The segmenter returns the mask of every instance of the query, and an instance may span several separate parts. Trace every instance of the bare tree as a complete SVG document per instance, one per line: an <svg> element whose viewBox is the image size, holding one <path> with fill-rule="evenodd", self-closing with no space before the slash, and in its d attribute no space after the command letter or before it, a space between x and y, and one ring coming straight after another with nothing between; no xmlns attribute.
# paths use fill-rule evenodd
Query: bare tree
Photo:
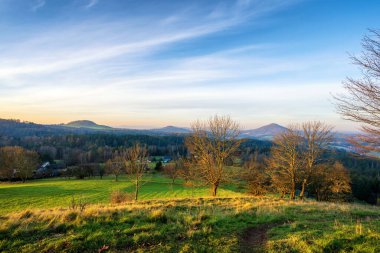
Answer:
<svg viewBox="0 0 380 253"><path fill-rule="evenodd" d="M1 147L0 150L0 178L2 178L10 180L15 176L15 169L13 163L13 162L16 158L16 153L14 149L14 147Z"/></svg>
<svg viewBox="0 0 380 253"><path fill-rule="evenodd" d="M187 183L195 179L196 177L196 171L192 169L191 170L192 165L191 160L186 158L181 158L176 161L176 165L178 166L178 176L186 181L184 182Z"/></svg>
<svg viewBox="0 0 380 253"><path fill-rule="evenodd" d="M177 179L179 175L179 172L183 165L183 163L180 158L179 160L175 161L175 163L173 164L169 164L165 165L163 169L163 173L170 177L172 181L172 186L175 182L175 179Z"/></svg>
<svg viewBox="0 0 380 253"><path fill-rule="evenodd" d="M32 177L33 173L36 169L39 163L39 157L37 153L38 152L27 150L21 148L19 156L18 156L16 161L17 173L20 177L23 182L25 182L28 178Z"/></svg>
<svg viewBox="0 0 380 253"><path fill-rule="evenodd" d="M302 137L299 132L297 126L290 126L288 130L274 137L274 144L271 149L271 156L268 161L273 186L283 195L288 192L290 193L290 198L295 200L296 187L301 175L303 166L303 155L301 149L302 141Z"/></svg>
<svg viewBox="0 0 380 253"><path fill-rule="evenodd" d="M362 78L356 79L348 77L344 83L344 87L347 92L348 93L335 96L337 111L342 115L344 119L350 120L356 122L362 123L363 134L357 136L351 140L355 145L361 149L372 151L380 151L379 143L380 145L380 30L370 30L370 34L365 36L362 41L363 50L360 57L352 56L351 58L354 64L358 66L362 73Z"/></svg>
<svg viewBox="0 0 380 253"><path fill-rule="evenodd" d="M125 163L123 157L116 151L112 153L112 158L107 161L105 167L107 174L113 174L115 177L115 181L118 181L118 176L122 174L125 170Z"/></svg>
<svg viewBox="0 0 380 253"><path fill-rule="evenodd" d="M192 156L193 168L197 168L200 176L210 187L212 196L217 196L217 190L222 181L226 179L226 172L224 167L228 158L231 157L238 148L241 142L242 141L238 138L240 134L239 125L228 116L221 116L215 115L205 122L197 121L192 124L192 134L186 140L186 145Z"/></svg>
<svg viewBox="0 0 380 253"><path fill-rule="evenodd" d="M316 194L318 200L326 200L335 194L342 193L346 193L350 191L349 178L348 174L344 167L338 163L333 164L324 158L324 153L333 139L332 131L332 127L317 121L304 123L300 126L296 125L291 126L287 131L275 137L273 146L271 150L271 155L268 161L269 169L272 182L272 186L283 195L290 193L290 198L295 200L295 194L297 187L301 186L300 199L304 198L305 191L306 187Z"/></svg>
<svg viewBox="0 0 380 253"><path fill-rule="evenodd" d="M142 178L146 168L147 168L148 155L147 150L145 146L141 146L138 142L131 147L131 148L127 149L124 155L126 170L127 168L127 173L131 175L134 179L135 183L135 198L136 202L138 200L138 196L140 185L141 178Z"/></svg>
<svg viewBox="0 0 380 253"><path fill-rule="evenodd" d="M333 138L332 131L332 127L318 121L311 122L306 122L302 124L302 139L304 143L302 148L303 158L305 161L301 175L301 183L302 185L300 195L299 194L300 200L304 198L305 189L307 185L311 183L311 179L312 179L315 173L315 165L322 162L322 155L323 153L331 142Z"/></svg>
<svg viewBox="0 0 380 253"><path fill-rule="evenodd" d="M255 152L248 161L244 163L243 167L244 171L241 173L240 177L247 182L247 189L249 193L256 196L265 194L268 191L270 183L270 177L265 168L264 163L259 161L259 156L257 150Z"/></svg>
<svg viewBox="0 0 380 253"><path fill-rule="evenodd" d="M194 196L194 191L196 187L204 183L202 183L197 180L198 178L198 174L196 169L194 169L192 159L185 158L181 158L175 162L178 167L178 177L179 177L185 180L184 185L190 187L191 187L192 193L193 198Z"/></svg>
<svg viewBox="0 0 380 253"><path fill-rule="evenodd" d="M14 147L4 147L0 148L0 177L6 178L10 180L17 175L24 183L28 178L32 177L33 173L37 168L39 162L39 158L38 154L34 151L27 150L21 147L16 146Z"/></svg>

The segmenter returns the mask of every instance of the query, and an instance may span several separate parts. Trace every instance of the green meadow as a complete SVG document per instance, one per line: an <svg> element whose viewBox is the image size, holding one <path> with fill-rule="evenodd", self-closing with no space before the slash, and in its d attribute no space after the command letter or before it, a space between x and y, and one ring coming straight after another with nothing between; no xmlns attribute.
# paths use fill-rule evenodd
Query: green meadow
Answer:
<svg viewBox="0 0 380 253"><path fill-rule="evenodd" d="M122 175L117 182L112 176L108 176L101 179L97 178L80 180L78 179L69 179L59 178L35 180L24 183L0 183L0 214L5 214L16 211L21 211L27 209L52 208L58 207L65 208L69 206L73 198L91 204L106 204L110 202L110 196L112 191L119 190L125 192L134 192L134 182ZM177 179L173 185L171 180L159 174L150 174L143 178L140 190L139 199L143 200L158 199L186 198L209 196L209 189L206 187L190 187L184 186L183 180ZM235 187L224 186L220 188L218 194L222 197L240 196L244 194L237 191Z"/></svg>
<svg viewBox="0 0 380 253"><path fill-rule="evenodd" d="M117 183L113 177L80 180L59 178L38 180L22 183L0 183L0 252L7 252L374 252L380 252L380 207L360 204L317 202L313 200L293 201L272 196L254 197L248 195L235 186L221 186L217 197L209 197L209 189L205 187L188 187L179 179L173 185L170 179L160 174L150 174L145 176L140 192L139 201L116 204L111 203L110 196L112 191L134 192L133 182L124 176ZM73 198L88 204L82 209L70 205Z"/></svg>

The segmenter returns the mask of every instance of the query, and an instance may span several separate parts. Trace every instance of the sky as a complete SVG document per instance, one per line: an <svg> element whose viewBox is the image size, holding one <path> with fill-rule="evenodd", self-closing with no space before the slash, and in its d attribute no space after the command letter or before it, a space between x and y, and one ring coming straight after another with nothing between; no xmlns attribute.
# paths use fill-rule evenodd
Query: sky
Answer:
<svg viewBox="0 0 380 253"><path fill-rule="evenodd" d="M356 128L355 124L342 120L335 110L332 95L344 92L341 83L347 76L360 77L360 72L350 61L349 54L359 55L361 48L361 40L369 28L380 29L380 1L374 0L288 0L227 0L223 1L127 0L0 0L0 118L9 118L48 124L64 123L75 120L86 119L102 124L120 127L141 128L159 127L168 125L187 126L197 119L206 119L215 114L229 115L245 129L253 128L274 122L285 125L312 120L321 120L341 131L350 131Z"/></svg>

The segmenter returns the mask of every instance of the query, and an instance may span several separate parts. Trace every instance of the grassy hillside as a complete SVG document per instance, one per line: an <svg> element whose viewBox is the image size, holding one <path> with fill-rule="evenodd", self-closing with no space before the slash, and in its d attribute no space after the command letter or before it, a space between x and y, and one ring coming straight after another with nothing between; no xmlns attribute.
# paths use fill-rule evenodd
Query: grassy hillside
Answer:
<svg viewBox="0 0 380 253"><path fill-rule="evenodd" d="M264 250L270 252L380 252L380 210L376 207L345 204L319 203L311 201L299 202L268 198L240 197L242 198L207 198L172 200L155 200L116 206L106 205L94 205L87 208L82 212L65 208L25 211L1 216L0 231L0 248L5 252L96 252L102 248L108 252L128 252L132 251L145 252L248 252L255 250Z"/></svg>
<svg viewBox="0 0 380 253"><path fill-rule="evenodd" d="M380 208L368 205L323 203L310 200L304 202L265 197L257 198L248 196L231 186L220 189L218 198L209 198L209 191L207 187L199 188L185 187L180 179L173 186L170 180L159 174L146 176L141 191L139 202L129 202L118 205L110 204L110 195L113 190L133 191L133 183L123 176L118 183L112 178L79 180L75 179L52 179L38 180L27 183L0 183L0 252L99 252L122 252L254 252L258 251L277 252L380 252ZM70 205L73 197L89 204L82 211Z"/></svg>
<svg viewBox="0 0 380 253"><path fill-rule="evenodd" d="M69 206L73 196L77 199L79 198L88 203L109 203L110 199L110 195L113 190L119 190L127 192L134 192L134 186L132 182L124 177L120 177L119 181L115 182L113 177L109 176L100 180L99 178L82 180L57 178L31 181L26 183L0 183L0 214L4 214L15 211L36 208L47 208L62 207L64 208ZM143 178L143 184L140 190L140 199L144 200L153 199L157 199L180 198L205 196L209 195L209 189L205 187L197 188L187 187L183 186L183 181L176 179L176 184L172 185L171 180L160 175L148 175ZM219 193L220 197L237 196L243 195L231 187L225 187L220 189Z"/></svg>

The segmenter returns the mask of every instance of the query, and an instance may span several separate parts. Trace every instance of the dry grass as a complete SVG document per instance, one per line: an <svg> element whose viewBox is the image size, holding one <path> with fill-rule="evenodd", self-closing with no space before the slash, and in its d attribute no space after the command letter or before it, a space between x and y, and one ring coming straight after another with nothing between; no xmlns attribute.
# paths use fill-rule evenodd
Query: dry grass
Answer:
<svg viewBox="0 0 380 253"><path fill-rule="evenodd" d="M286 251L299 252L345 251L372 252L379 247L380 231L380 211L378 207L350 204L323 203L312 201L299 202L267 197L234 197L232 198L190 198L174 200L150 200L123 204L89 205L82 211L65 208L58 208L35 210L26 210L0 217L0 247L6 251L41 252L93 252L105 245L109 247L109 252L141 251L152 252L207 252L212 251L229 252L238 250L240 238L246 229L265 224L277 224L268 233L268 241L263 244L267 251L276 252Z"/></svg>
<svg viewBox="0 0 380 253"><path fill-rule="evenodd" d="M118 204L128 202L130 202L134 200L134 195L133 193L123 192L119 190L118 190L111 192L110 202L113 204Z"/></svg>

